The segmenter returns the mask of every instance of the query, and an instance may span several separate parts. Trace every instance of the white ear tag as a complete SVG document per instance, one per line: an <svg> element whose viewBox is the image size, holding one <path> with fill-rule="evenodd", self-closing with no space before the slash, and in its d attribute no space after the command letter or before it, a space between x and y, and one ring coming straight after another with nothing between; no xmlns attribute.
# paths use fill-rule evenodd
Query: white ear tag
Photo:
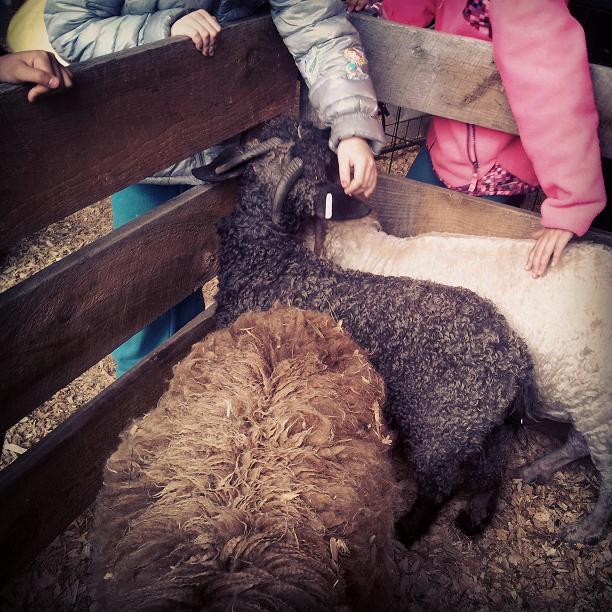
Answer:
<svg viewBox="0 0 612 612"><path fill-rule="evenodd" d="M326 195L325 210L325 219L331 219L332 217L333 205L333 197L331 193L327 193Z"/></svg>

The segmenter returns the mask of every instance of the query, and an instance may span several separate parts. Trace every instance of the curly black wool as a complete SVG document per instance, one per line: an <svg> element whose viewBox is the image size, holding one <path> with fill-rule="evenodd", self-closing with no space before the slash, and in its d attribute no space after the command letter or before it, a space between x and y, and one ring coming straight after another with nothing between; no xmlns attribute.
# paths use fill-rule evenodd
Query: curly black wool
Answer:
<svg viewBox="0 0 612 612"><path fill-rule="evenodd" d="M422 522L431 522L439 506L466 480L476 493L498 487L503 466L503 444L498 444L499 430L513 411L513 402L531 388L531 362L525 343L513 332L493 304L470 291L412 279L387 277L346 270L320 258L300 244L303 222L314 213L314 199L319 188L337 177L337 157L328 149L325 135L308 124L300 124L288 119L275 119L262 129L259 139L278 136L283 144L248 165L243 176L240 195L233 214L220 222L219 283L216 318L219 325L228 325L247 310L267 310L277 301L305 309L327 312L339 320L368 355L385 380L388 391L387 418L406 446L416 474L420 499L428 503ZM296 155L304 160L304 173L287 196L279 227L271 222L271 204L282 168Z"/></svg>

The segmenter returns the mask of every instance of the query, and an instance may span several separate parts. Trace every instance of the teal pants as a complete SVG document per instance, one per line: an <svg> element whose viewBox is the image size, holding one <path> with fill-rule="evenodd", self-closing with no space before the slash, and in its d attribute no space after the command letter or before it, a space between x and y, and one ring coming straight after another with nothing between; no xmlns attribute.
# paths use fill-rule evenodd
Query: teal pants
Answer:
<svg viewBox="0 0 612 612"><path fill-rule="evenodd" d="M112 355L116 364L116 377L118 378L135 365L154 349L170 337L178 330L204 310L204 302L201 290L198 290L164 313L113 351ZM113 215L113 227L118 228L187 190L189 187L181 185L147 185L137 184L129 187L113 195L111 199Z"/></svg>
<svg viewBox="0 0 612 612"><path fill-rule="evenodd" d="M405 177L436 186L445 187L435 173L429 152L426 146L423 145ZM517 195L501 195L481 196L486 199L497 202L513 206L519 206L523 203L525 196L521 194Z"/></svg>

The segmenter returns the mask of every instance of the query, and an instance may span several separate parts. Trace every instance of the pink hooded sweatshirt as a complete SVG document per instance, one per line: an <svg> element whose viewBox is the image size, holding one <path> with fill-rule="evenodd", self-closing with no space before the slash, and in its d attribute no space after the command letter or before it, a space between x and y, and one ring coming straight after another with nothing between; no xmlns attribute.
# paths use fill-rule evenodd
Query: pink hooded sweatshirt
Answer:
<svg viewBox="0 0 612 612"><path fill-rule="evenodd" d="M427 141L435 171L444 183L453 187L462 187L472 181L475 170L468 156L467 145L474 145L478 163L478 179L482 178L496 164L530 185L540 185L546 196L541 208L542 226L569 230L580 236L584 234L597 214L604 208L606 200L597 131L598 121L588 63L583 29L569 12L566 0L383 0L383 17L397 22L425 27L435 20L436 30L490 41L488 29L475 27L464 13L484 13L490 24L494 57L521 137L476 126L474 142L469 144L465 123L438 117L433 120Z"/></svg>

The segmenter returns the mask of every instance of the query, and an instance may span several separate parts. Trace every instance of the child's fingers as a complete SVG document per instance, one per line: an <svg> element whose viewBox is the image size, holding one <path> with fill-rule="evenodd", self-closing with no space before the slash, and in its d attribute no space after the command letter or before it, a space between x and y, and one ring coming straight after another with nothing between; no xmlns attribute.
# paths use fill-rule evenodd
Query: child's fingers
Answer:
<svg viewBox="0 0 612 612"><path fill-rule="evenodd" d="M554 249L554 241L552 233L546 233L538 242L538 247L532 272L535 278L543 275L546 270Z"/></svg>
<svg viewBox="0 0 612 612"><path fill-rule="evenodd" d="M348 156L341 155L338 159L339 169L339 176L342 187L346 191L349 185L351 172L350 159Z"/></svg>
<svg viewBox="0 0 612 612"><path fill-rule="evenodd" d="M533 261L531 269L532 275L536 279L539 275L539 271L541 263L541 260L544 254L545 246L545 237L542 237L535 245Z"/></svg>
<svg viewBox="0 0 612 612"><path fill-rule="evenodd" d="M73 86L72 74L69 69L65 67L53 56L49 54L50 58L50 66L53 72L60 82L60 87L69 88Z"/></svg>
<svg viewBox="0 0 612 612"><path fill-rule="evenodd" d="M204 17L208 22L213 29L214 30L218 33L220 33L222 28L216 18L205 11L202 11Z"/></svg>
<svg viewBox="0 0 612 612"><path fill-rule="evenodd" d="M372 184L373 178L372 173L372 169L370 163L366 163L364 174L364 178L362 188L362 193L363 197L368 198L372 191Z"/></svg>
<svg viewBox="0 0 612 612"><path fill-rule="evenodd" d="M542 243L539 239L533 246L529 254L527 263L526 270L532 272L532 276L536 277L536 273L539 262L540 253L542 249Z"/></svg>
<svg viewBox="0 0 612 612"><path fill-rule="evenodd" d="M564 243L559 239L554 246L554 248L552 256L551 267L555 267L559 263L562 251L565 247L566 243Z"/></svg>
<svg viewBox="0 0 612 612"><path fill-rule="evenodd" d="M51 56L51 54L47 54L49 70L51 70L54 75L59 81L59 85L58 89L62 89L67 87L64 77L63 71L61 69L61 65L57 61L54 56Z"/></svg>
<svg viewBox="0 0 612 612"><path fill-rule="evenodd" d="M59 78L57 68L57 62L54 56L47 52L38 52L33 55L28 63L34 68L41 70L46 73L54 75Z"/></svg>
<svg viewBox="0 0 612 612"><path fill-rule="evenodd" d="M567 230L547 228L543 228L532 235L537 241L529 253L526 270L531 270L534 277L542 276L546 271L549 264L554 268L560 260L561 254L573 236L573 232Z"/></svg>
<svg viewBox="0 0 612 612"><path fill-rule="evenodd" d="M203 53L205 47L204 42L200 33L198 29L194 29L190 35L190 37L194 44L197 50Z"/></svg>
<svg viewBox="0 0 612 612"><path fill-rule="evenodd" d="M197 38L198 42L196 46L200 52L204 55L208 55L208 48L210 40L210 35L207 29L198 21L194 21L194 34Z"/></svg>
<svg viewBox="0 0 612 612"><path fill-rule="evenodd" d="M532 234L532 238L536 241L532 247L528 255L528 259L525 266L525 270L530 271L533 267L534 257L536 252L536 248L538 244L539 239L545 234L546 230L543 228L538 230Z"/></svg>
<svg viewBox="0 0 612 612"><path fill-rule="evenodd" d="M211 37L210 45L209 47L211 56L214 55L214 51L217 40L219 35L221 31L221 27L215 18L207 13L205 16L208 23L208 27Z"/></svg>
<svg viewBox="0 0 612 612"><path fill-rule="evenodd" d="M42 85L37 85L28 90L27 98L29 102L34 102L38 98L43 95L48 93L52 90Z"/></svg>
<svg viewBox="0 0 612 612"><path fill-rule="evenodd" d="M367 179L368 186L364 194L366 198L369 198L375 190L377 182L377 169L375 163L372 163L369 172L368 181Z"/></svg>
<svg viewBox="0 0 612 612"><path fill-rule="evenodd" d="M71 88L73 85L73 80L72 73L66 68L62 66L60 66L60 71L62 75L64 83L65 88Z"/></svg>
<svg viewBox="0 0 612 612"><path fill-rule="evenodd" d="M218 24L206 11L200 10L193 14L199 32L203 41L203 53L206 55L211 54L214 49L214 44L220 31L220 27Z"/></svg>
<svg viewBox="0 0 612 612"><path fill-rule="evenodd" d="M349 12L356 11L360 11L364 9L368 4L368 0L346 0L346 10Z"/></svg>
<svg viewBox="0 0 612 612"><path fill-rule="evenodd" d="M537 277L543 276L547 268L554 250L554 245L549 242L551 241L546 241L545 246L541 254L537 272Z"/></svg>
<svg viewBox="0 0 612 612"><path fill-rule="evenodd" d="M46 88L54 89L60 86L60 81L53 71L46 71L36 67L21 62L15 69L15 76L18 82L28 82L44 86Z"/></svg>
<svg viewBox="0 0 612 612"><path fill-rule="evenodd" d="M197 27L198 31L203 35L205 34L209 41L212 33L217 33L206 18L201 11L194 12L192 15L195 27Z"/></svg>
<svg viewBox="0 0 612 612"><path fill-rule="evenodd" d="M571 232L563 232L562 235L558 236L555 244L554 249L551 265L554 268L559 262L563 251L571 239L573 235Z"/></svg>
<svg viewBox="0 0 612 612"><path fill-rule="evenodd" d="M365 178L366 166L366 162L363 158L359 158L354 161L353 178L347 189L345 190L347 194L352 195L357 194L362 192Z"/></svg>
<svg viewBox="0 0 612 612"><path fill-rule="evenodd" d="M39 84L30 89L27 95L28 102L34 102L37 98L55 91L66 88L70 88L73 86L72 73L58 64L56 65L53 77L50 74L50 82L55 83L56 81L60 81L59 85L53 86L43 85Z"/></svg>
<svg viewBox="0 0 612 612"><path fill-rule="evenodd" d="M525 270L529 272L532 268L533 264L533 260L535 248L535 244L530 250L527 261L525 265Z"/></svg>

